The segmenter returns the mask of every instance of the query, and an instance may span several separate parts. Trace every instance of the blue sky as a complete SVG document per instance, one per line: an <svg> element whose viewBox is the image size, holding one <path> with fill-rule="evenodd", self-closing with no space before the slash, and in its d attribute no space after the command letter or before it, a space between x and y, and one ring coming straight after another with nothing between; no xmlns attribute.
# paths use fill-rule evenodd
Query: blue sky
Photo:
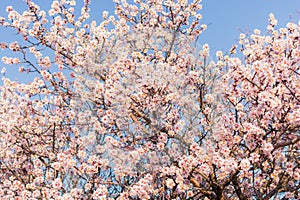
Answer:
<svg viewBox="0 0 300 200"><path fill-rule="evenodd" d="M279 27L284 26L288 21L298 22L300 18L300 0L203 0L203 11L202 9L203 18L202 23L208 24L208 29L203 34L199 41L201 44L208 43L210 46L212 52L219 50L228 51L233 44L237 43L237 40L241 31L252 32L252 30L256 28L260 29L262 33L266 33L266 26L268 23L268 17L271 12L275 14L275 16L279 22ZM102 11L106 10L113 14L114 4L112 0L91 0L92 4L92 18L96 19L101 19L101 15ZM23 0L0 0L0 16L6 17L5 9L7 5L12 5L17 10L24 10L24 4ZM16 40L15 32L9 31L2 27L0 27L0 40L11 42ZM48 9L52 1L53 0L32 0L43 8ZM4 56L7 52L0 51L0 57ZM0 67L1 69L4 65L0 62ZM82 2L84 0L77 0L78 2Z"/></svg>
<svg viewBox="0 0 300 200"><path fill-rule="evenodd" d="M274 13L278 21L279 21L278 26L285 26L290 21L298 22L300 18L300 0L207 0L203 2L203 22L209 24L208 29L203 35L203 42L210 44L212 50L228 50L232 44L236 43L241 31L252 31L256 28L260 29L262 33L266 33L266 28L268 21L269 13Z"/></svg>

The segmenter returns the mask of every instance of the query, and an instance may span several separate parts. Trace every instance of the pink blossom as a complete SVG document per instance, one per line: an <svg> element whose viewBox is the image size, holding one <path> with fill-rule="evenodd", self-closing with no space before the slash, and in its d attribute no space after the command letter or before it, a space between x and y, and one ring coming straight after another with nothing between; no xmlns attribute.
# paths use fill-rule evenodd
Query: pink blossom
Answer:
<svg viewBox="0 0 300 200"><path fill-rule="evenodd" d="M57 189L61 189L62 185L62 182L60 178L56 178L58 179L55 179L52 183L53 188Z"/></svg>
<svg viewBox="0 0 300 200"><path fill-rule="evenodd" d="M77 1L53 0L48 10L44 10L33 1L26 1L27 7L20 13L9 5L7 19L0 18L0 25L12 29L20 36L18 41L10 43L0 42L0 48L18 54L14 57L3 56L2 60L5 65L19 65L20 78L16 79L6 72L0 91L0 199L153 199L163 197L167 199L192 198L196 199L211 198L253 199L259 196L273 198L267 195L274 194L296 199L295 189L299 176L296 153L299 146L298 138L300 85L299 76L299 24L290 22L285 27L277 29L278 20L270 13L267 31L255 29L252 34L239 34L239 46L233 45L228 54L218 51L212 57L209 43L200 47L196 40L208 26L202 24L201 1L167 1L116 0L114 16L105 11L100 21L90 21L92 7L89 0L75 6ZM2 74L8 66L3 66ZM235 55L239 50L242 56Z"/></svg>
<svg viewBox="0 0 300 200"><path fill-rule="evenodd" d="M175 185L174 181L172 180L174 179L168 179L167 178L166 183L167 188L172 189Z"/></svg>
<svg viewBox="0 0 300 200"><path fill-rule="evenodd" d="M248 171L249 170L251 165L250 166L250 161L247 159L242 159L240 163L240 168L244 171Z"/></svg>

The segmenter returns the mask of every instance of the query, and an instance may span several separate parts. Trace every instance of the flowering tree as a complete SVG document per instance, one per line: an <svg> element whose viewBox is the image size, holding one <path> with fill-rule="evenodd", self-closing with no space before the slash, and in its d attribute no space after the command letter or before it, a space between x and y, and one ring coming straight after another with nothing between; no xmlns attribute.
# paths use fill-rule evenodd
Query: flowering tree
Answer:
<svg viewBox="0 0 300 200"><path fill-rule="evenodd" d="M76 2L72 0L54 0L49 11L44 11L32 1L27 1L28 9L20 14L11 7L7 7L8 17L0 19L0 25L16 30L22 39L11 44L1 43L2 50L8 48L15 53L16 57L3 57L2 61L7 65L19 66L19 72L34 78L28 83L17 82L5 77L0 88L0 195L1 199L184 199L296 199L300 197L299 174L300 81L299 76L300 60L300 24L289 23L286 28L274 29L277 22L272 13L269 20L268 35L262 36L258 29L250 36L240 34L240 44L243 60L234 56L235 48L231 49L230 56L217 52L217 63L211 62L208 44L198 47L198 38L206 26L200 24L201 1L173 0L158 1L154 0L115 1L115 16L104 12L100 24L89 19L90 2L85 0L79 17L75 15Z"/></svg>

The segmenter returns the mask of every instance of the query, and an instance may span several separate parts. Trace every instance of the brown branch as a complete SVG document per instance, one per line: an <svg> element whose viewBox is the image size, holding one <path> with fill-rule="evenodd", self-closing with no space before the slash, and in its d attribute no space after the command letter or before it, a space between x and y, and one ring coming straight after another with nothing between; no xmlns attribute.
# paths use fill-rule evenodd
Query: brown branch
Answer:
<svg viewBox="0 0 300 200"><path fill-rule="evenodd" d="M237 195L240 200L247 200L247 198L243 193L238 183L237 177L235 176L233 176L232 181L235 191Z"/></svg>
<svg viewBox="0 0 300 200"><path fill-rule="evenodd" d="M278 148L291 145L295 144L300 141L300 136L298 136L298 137L292 140L286 141L279 143L274 146L274 149L278 149Z"/></svg>
<svg viewBox="0 0 300 200"><path fill-rule="evenodd" d="M151 124L151 119L143 113L134 107L131 108L135 113L136 114L140 117L144 119L146 121L147 125Z"/></svg>

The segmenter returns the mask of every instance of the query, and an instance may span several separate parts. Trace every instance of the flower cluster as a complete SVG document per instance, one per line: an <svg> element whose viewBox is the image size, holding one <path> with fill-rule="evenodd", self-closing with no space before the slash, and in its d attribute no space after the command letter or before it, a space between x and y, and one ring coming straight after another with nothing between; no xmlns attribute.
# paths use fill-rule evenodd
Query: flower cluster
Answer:
<svg viewBox="0 0 300 200"><path fill-rule="evenodd" d="M27 81L16 81L4 76L0 92L0 199L7 199L150 199L253 199L299 198L299 137L300 89L299 70L300 50L299 45L300 24L290 23L284 28L276 29L277 20L274 15L270 15L267 35L256 29L252 35L241 34L239 42L243 59L236 57L237 46L233 46L228 56L220 51L216 52L217 63L212 62L208 43L195 48L198 37L207 27L201 23L201 0L155 0L135 1L115 0L115 16L105 11L101 14L102 22L90 20L90 1L86 0L79 11L75 0L53 0L49 10L45 11L32 1L26 1L28 9L21 14L9 5L7 20L0 18L0 25L17 31L21 41L11 43L1 42L0 48L10 51L18 56L1 58L4 64L18 67ZM6 67L1 72L5 76Z"/></svg>

